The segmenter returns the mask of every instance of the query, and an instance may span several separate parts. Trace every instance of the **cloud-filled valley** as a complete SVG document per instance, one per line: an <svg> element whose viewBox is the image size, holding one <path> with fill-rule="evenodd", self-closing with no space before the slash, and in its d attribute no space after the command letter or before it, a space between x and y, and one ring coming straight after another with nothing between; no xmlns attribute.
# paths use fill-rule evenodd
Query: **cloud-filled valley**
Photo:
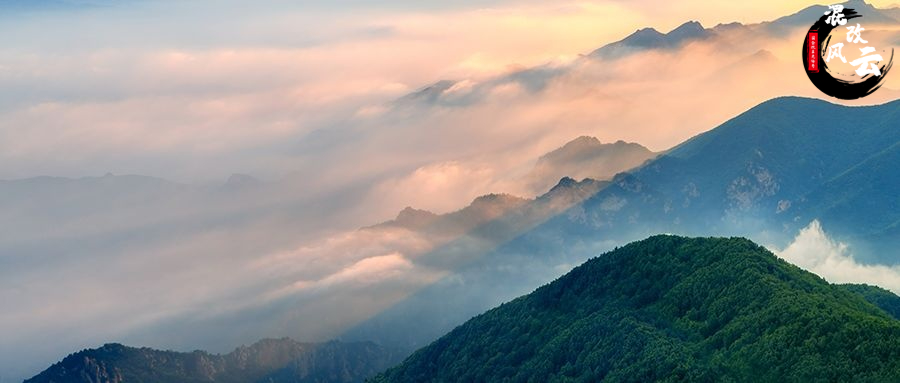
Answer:
<svg viewBox="0 0 900 383"><path fill-rule="evenodd" d="M607 222L648 219L632 211L638 200L658 196L623 177L614 178L772 98L788 95L823 98L804 76L798 55L806 26L753 24L801 9L797 5L774 14L755 8L746 26L703 14L699 35L660 49L618 50L615 58L591 55L594 50L659 21L662 35L679 26L644 3L469 2L457 6L396 1L397 12L374 11L351 1L309 8L274 0L269 12L238 2L92 2L86 7L19 10L16 16L0 16L0 32L21 37L0 44L0 220L0 301L10 309L0 319L0 381L33 373L71 351L112 340L164 349L226 351L261 338L289 336L306 342L366 334L366 321L438 293L428 287L476 288L487 268L505 276L521 274L520 283L484 293L487 308L550 281L590 256L616 246L628 235L585 241L559 236L545 227L563 220L597 229ZM834 211L819 212L793 201L804 220L767 232L753 231L783 258L834 283L872 283L900 293L898 266L868 256L860 238L833 238ZM770 201L737 182L728 201L746 200L748 212ZM900 82L895 75L864 104L882 104L900 97ZM547 239L546 253L565 248L569 252L544 259L521 254L515 246ZM897 27L872 25L870 41L888 46L900 40ZM686 213L710 191L682 190L676 205ZM748 165L747 182L765 178ZM722 225L721 233L739 232L746 227ZM617 194L595 195L610 184ZM594 217L581 206L595 206Z"/></svg>

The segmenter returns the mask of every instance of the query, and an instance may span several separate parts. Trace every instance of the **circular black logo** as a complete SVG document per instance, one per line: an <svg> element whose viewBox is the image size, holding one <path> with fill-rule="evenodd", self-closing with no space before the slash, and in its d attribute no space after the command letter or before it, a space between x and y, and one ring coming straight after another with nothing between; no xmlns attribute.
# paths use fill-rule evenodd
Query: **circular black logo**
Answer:
<svg viewBox="0 0 900 383"><path fill-rule="evenodd" d="M867 96L881 87L892 65L893 51L880 50L863 37L865 29L860 21L862 16L853 9L846 9L841 5L830 5L826 13L808 30L803 46L803 64L809 78L816 87L824 93L835 98L847 100L857 99Z"/></svg>

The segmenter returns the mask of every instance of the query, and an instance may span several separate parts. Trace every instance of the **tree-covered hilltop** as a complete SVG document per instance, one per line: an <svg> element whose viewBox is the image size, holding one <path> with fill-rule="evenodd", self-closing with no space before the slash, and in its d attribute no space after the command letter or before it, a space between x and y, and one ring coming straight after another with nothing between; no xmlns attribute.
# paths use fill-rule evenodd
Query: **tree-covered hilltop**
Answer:
<svg viewBox="0 0 900 383"><path fill-rule="evenodd" d="M24 383L240 383L290 383L359 382L396 363L393 353L373 343L367 342L345 343L341 342L303 343L284 338L280 339L264 339L250 346L242 346L230 353L221 355L198 351L188 353L129 347L118 344L108 344L96 349L84 350L70 355Z"/></svg>
<svg viewBox="0 0 900 383"><path fill-rule="evenodd" d="M896 319L900 320L900 297L882 288L874 286L861 284L849 284L840 286L863 296L863 298L881 308Z"/></svg>
<svg viewBox="0 0 900 383"><path fill-rule="evenodd" d="M735 382L900 381L900 321L869 301L891 305L897 302L896 295L864 286L834 286L815 275L787 263L749 240L737 238L689 238L661 235L627 245L584 263L559 279L531 293L475 317L376 378L374 382L672 382Z"/></svg>

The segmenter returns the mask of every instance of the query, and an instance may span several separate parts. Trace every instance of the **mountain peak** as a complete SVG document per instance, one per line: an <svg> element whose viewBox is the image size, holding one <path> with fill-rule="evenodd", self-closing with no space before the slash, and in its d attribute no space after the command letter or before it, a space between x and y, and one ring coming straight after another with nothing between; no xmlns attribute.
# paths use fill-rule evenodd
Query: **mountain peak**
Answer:
<svg viewBox="0 0 900 383"><path fill-rule="evenodd" d="M712 32L706 29L698 21L688 21L674 29L667 34L663 34L653 28L646 28L640 29L623 39L617 42L609 44L592 52L589 56L608 59L619 58L638 51L652 49L674 49L689 41L703 39L709 36Z"/></svg>
<svg viewBox="0 0 900 383"><path fill-rule="evenodd" d="M502 206L521 203L525 201L524 199L507 193L492 193L484 195L475 198L469 206L473 207Z"/></svg>
<svg viewBox="0 0 900 383"><path fill-rule="evenodd" d="M597 138L592 136L588 136L584 135L580 136L566 144L566 145L573 144L599 144L602 142Z"/></svg>
<svg viewBox="0 0 900 383"><path fill-rule="evenodd" d="M570 187L578 183L577 182L576 180L570 177L567 176L562 178L554 188L561 187Z"/></svg>
<svg viewBox="0 0 900 383"><path fill-rule="evenodd" d="M538 162L547 161L552 161L556 159L583 157L589 157L598 155L605 151L618 151L622 150L633 149L649 153L651 152L640 144L627 142L623 140L618 140L612 143L605 144L596 137L588 136L581 136L568 142L561 147L554 150L540 157ZM619 153L612 153L613 156L621 154Z"/></svg>
<svg viewBox="0 0 900 383"><path fill-rule="evenodd" d="M877 381L899 381L900 360L892 356L900 352L900 322L853 291L834 285L780 259L762 247L744 238L690 238L668 235L657 235L625 246L588 261L548 285L473 318L372 381L376 382L469 381L605 381L662 381L670 379L690 381L808 381L829 380L852 381L865 376Z"/></svg>
<svg viewBox="0 0 900 383"><path fill-rule="evenodd" d="M398 215L395 220L395 223L405 227L412 228L422 227L434 221L438 217L436 214L426 210L417 209L410 207L405 207Z"/></svg>
<svg viewBox="0 0 900 383"><path fill-rule="evenodd" d="M566 193L576 196L585 194L590 195L596 192L596 191L606 183L589 178L585 178L580 181L567 176L560 179L558 183L547 192L537 198L551 198L562 195Z"/></svg>
<svg viewBox="0 0 900 383"><path fill-rule="evenodd" d="M128 347L120 343L107 343L100 347L100 350L102 350L110 352L117 352L122 351L128 349Z"/></svg>
<svg viewBox="0 0 900 383"><path fill-rule="evenodd" d="M277 339L265 339L248 346L242 346L227 354L221 355L198 351L187 353L130 347L115 343L110 343L96 349L87 349L70 355L26 382L31 383L72 382L250 382L264 381L268 382L329 381L329 377L340 376L346 381L360 381L392 364L394 360L393 352L370 342L354 342L302 343L287 338Z"/></svg>
<svg viewBox="0 0 900 383"><path fill-rule="evenodd" d="M658 36L665 35L652 27L646 27L644 28L640 28L630 35L627 37L655 36Z"/></svg>
<svg viewBox="0 0 900 383"><path fill-rule="evenodd" d="M667 39L669 40L672 47L676 47L679 46L685 42L692 40L704 39L709 36L710 32L703 27L698 21L688 21L666 34Z"/></svg>
<svg viewBox="0 0 900 383"><path fill-rule="evenodd" d="M458 81L452 80L441 80L424 87L412 93L406 95L395 101L400 104L408 102L419 102L434 103L448 90L458 83Z"/></svg>
<svg viewBox="0 0 900 383"><path fill-rule="evenodd" d="M635 168L656 154L639 144L619 140L613 143L603 143L598 138L589 136L581 136L540 157L527 177L530 189L535 195L539 195L547 191L567 186L560 179L564 177L576 180L582 180L588 178L595 180L608 180L615 174Z"/></svg>
<svg viewBox="0 0 900 383"><path fill-rule="evenodd" d="M760 24L771 33L783 34L793 28L800 26L808 26L823 15L828 8L823 5L812 5L793 14L779 18L773 21ZM856 10L859 14L863 15L863 19L868 23L890 24L894 25L898 22L897 18L898 14L889 12L891 9L879 9L862 0L849 0L840 4L846 8Z"/></svg>
<svg viewBox="0 0 900 383"><path fill-rule="evenodd" d="M671 35L674 33L697 33L705 30L705 29L700 22L691 20L684 23L679 26L668 33L667 35Z"/></svg>

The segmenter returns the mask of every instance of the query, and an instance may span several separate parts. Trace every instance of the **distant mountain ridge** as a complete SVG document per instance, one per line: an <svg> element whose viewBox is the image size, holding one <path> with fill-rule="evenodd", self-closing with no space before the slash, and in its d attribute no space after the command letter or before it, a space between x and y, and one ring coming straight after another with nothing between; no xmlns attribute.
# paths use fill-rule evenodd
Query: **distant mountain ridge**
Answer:
<svg viewBox="0 0 900 383"><path fill-rule="evenodd" d="M690 21L683 24L669 32L664 34L651 27L640 29L622 40L604 46L596 50L588 56L593 57L607 59L613 59L622 57L639 50L654 49L675 49L690 41L702 40L712 36L713 32L704 28L698 21Z"/></svg>
<svg viewBox="0 0 900 383"><path fill-rule="evenodd" d="M603 181L609 181L616 174L632 170L658 154L637 143L629 143L620 140L612 143L602 143L598 138L587 136L581 136L567 143L561 147L541 156L537 161L533 168L525 177L528 188L532 193L539 194L548 190L559 180L565 177L580 180L588 178Z"/></svg>
<svg viewBox="0 0 900 383"><path fill-rule="evenodd" d="M810 26L823 15L828 11L827 5L812 5L791 15L785 16L769 22L759 24L769 31L777 33L786 31L788 28L802 26ZM853 9L863 16L861 20L869 23L890 24L895 24L899 22L896 17L897 13L896 8L886 9L880 9L873 6L862 0L850 0L839 4L848 9Z"/></svg>
<svg viewBox="0 0 900 383"><path fill-rule="evenodd" d="M445 107L470 106L488 99L498 86L514 84L532 93L537 93L554 81L576 71L584 62L613 61L641 52L674 52L678 49L694 43L708 43L716 51L737 51L736 42L755 35L784 39L788 34L810 26L829 9L825 5L812 5L792 14L772 20L755 23L725 22L706 28L699 21L689 20L668 32L663 33L651 26L638 29L620 40L607 43L583 55L581 59L567 65L559 65L551 63L519 69L486 80L458 79L442 79L418 89L395 100L394 106L413 105L425 105ZM839 4L862 13L864 22L885 25L895 25L900 22L900 7L880 9L862 0L850 0ZM900 34L891 31L893 42L900 38ZM744 50L743 54L752 54L760 49ZM889 90L885 87L882 92Z"/></svg>
<svg viewBox="0 0 900 383"><path fill-rule="evenodd" d="M198 351L187 353L128 347L120 344L107 344L97 349L85 350L72 354L24 383L99 383L142 382L146 383L193 382L244 383L290 383L359 382L396 362L396 355L373 343L346 343L332 342L316 344L298 342L286 338L262 340L250 346L241 346L229 354L219 355Z"/></svg>
<svg viewBox="0 0 900 383"><path fill-rule="evenodd" d="M820 278L783 261L753 242L737 238L687 238L661 235L636 242L590 260L550 284L471 319L378 377L373 382L512 381L566 381L579 382L612 381L774 382L787 381L900 381L900 321L864 298L858 291L871 292L871 287L830 285ZM894 303L900 298L887 292L875 291Z"/></svg>
<svg viewBox="0 0 900 383"><path fill-rule="evenodd" d="M813 219L819 219L830 231L850 242L873 242L873 248L858 255L869 261L896 262L898 255L893 253L898 240L887 235L900 219L900 201L894 191L900 182L891 164L897 155L900 139L900 101L877 106L848 107L817 100L784 96L765 102L713 129L679 145L633 171L618 175L608 187L542 226L564 237L594 235L631 240L639 233L668 232L699 235L705 234L732 235L763 233L774 243L783 244Z"/></svg>
<svg viewBox="0 0 900 383"><path fill-rule="evenodd" d="M788 32L793 28L810 26L823 15L829 9L824 5L813 5L795 13L778 19L757 24L743 24L739 23L721 24L711 28L706 28L696 21L689 21L664 34L651 27L640 29L621 40L606 45L590 53L588 57L611 60L620 58L636 52L651 50L672 50L693 42L702 41L716 36L720 33L738 29L744 29L751 32L773 34L782 34ZM861 0L851 0L841 3L846 8L855 10L863 16L863 20L869 23L888 24L897 24L900 16L900 8L879 9Z"/></svg>
<svg viewBox="0 0 900 383"><path fill-rule="evenodd" d="M847 107L818 100L787 96L765 102L714 129L689 140L629 172L619 174L611 181L602 183L595 193L528 230L514 229L504 220L484 224L511 239L479 254L467 252L467 263L460 263L456 273L424 289L351 330L341 339L354 340L372 339L402 349L418 348L479 312L530 290L532 286L551 280L552 271L565 272L571 266L623 243L662 232L684 235L750 236L782 249L812 220L819 220L833 238L850 244L857 261L896 265L900 235L895 235L900 217L900 201L894 190L900 190L892 155L900 138L900 101L877 106ZM458 245L452 243L433 252L441 259ZM562 180L559 185L571 184L574 180Z"/></svg>
<svg viewBox="0 0 900 383"><path fill-rule="evenodd" d="M398 304L348 330L337 339L348 341L372 340L390 347L408 352L423 345L472 315L473 310L478 311L491 307L499 297L505 298L516 294L522 289L543 283L542 279L535 279L531 271L522 274L517 267L527 266L542 269L541 274L555 274L553 266L534 259L511 260L508 256L493 256L497 251L540 224L585 200L610 183L588 179L579 181L566 177L546 193L533 199L523 199L505 195L489 195L480 197L467 207L456 212L440 215L410 208L404 209L396 219L362 230L378 230L395 227L402 227L434 239L440 245L425 254L417 255L417 262L430 265L437 265L453 272L450 276L417 292ZM558 258L546 262L561 262Z"/></svg>

